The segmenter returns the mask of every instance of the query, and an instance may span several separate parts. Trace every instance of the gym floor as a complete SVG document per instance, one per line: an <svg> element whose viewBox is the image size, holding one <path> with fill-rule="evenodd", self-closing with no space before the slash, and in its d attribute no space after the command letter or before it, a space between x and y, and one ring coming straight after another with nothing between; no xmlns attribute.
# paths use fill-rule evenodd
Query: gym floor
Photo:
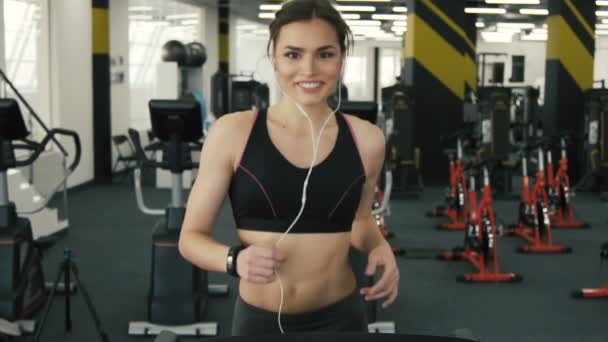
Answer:
<svg viewBox="0 0 608 342"><path fill-rule="evenodd" d="M567 255L522 255L514 252L523 240L513 237L499 239L500 258L502 271L520 273L524 279L520 284L466 284L455 282L458 275L472 270L468 263L398 258L401 274L400 296L392 307L378 312L380 320L395 320L398 333L448 336L464 331L485 342L605 342L608 337L608 302L604 300L577 300L570 297L570 289L582 287L600 287L608 280L608 267L600 269L600 243L608 241L606 207L595 194L581 193L574 198L578 216L592 223L592 229L554 231L554 242L570 245L574 253ZM137 209L132 184L127 180L121 184L85 186L70 192L70 232L60 239L44 258L46 280L54 279L65 247L72 249L81 277L89 292L112 342L141 341L142 337L132 337L127 334L128 321L145 319L150 265L151 233L156 218L144 215ZM424 213L442 201L443 188L426 188L419 200L395 200L391 202L392 214L388 219L388 229L398 235L393 244L413 248L452 248L462 243L462 232L440 232L434 228L442 219L426 218ZM64 333L64 306L62 296L55 301L42 335L44 342L99 341L82 297L79 293L72 300L73 331ZM231 290L229 297L211 299L208 320L220 322L220 336L229 336L236 285L236 280L221 274L210 274L210 283L229 283ZM232 244L236 242L236 235L228 201L225 203L216 224L214 234L219 241ZM495 201L495 208L500 218L508 224L516 219L517 200ZM168 191L144 188L148 206L161 207L168 203L170 196Z"/></svg>

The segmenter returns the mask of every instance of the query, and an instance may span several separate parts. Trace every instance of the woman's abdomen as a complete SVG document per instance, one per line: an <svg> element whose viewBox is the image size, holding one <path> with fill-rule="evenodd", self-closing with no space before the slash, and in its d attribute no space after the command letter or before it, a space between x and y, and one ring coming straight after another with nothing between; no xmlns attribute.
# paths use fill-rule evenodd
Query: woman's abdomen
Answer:
<svg viewBox="0 0 608 342"><path fill-rule="evenodd" d="M351 294L357 285L349 261L350 239L350 232L345 233L297 234L289 234L283 238L277 248L286 255L286 259L277 272L282 282L284 292L282 313L298 313L311 311L323 308L337 302ZM255 284L242 280L239 287L241 298L251 305L271 311L278 311L281 298L281 287L278 278L270 284ZM239 230L241 241L248 245L275 246L282 234L245 230Z"/></svg>

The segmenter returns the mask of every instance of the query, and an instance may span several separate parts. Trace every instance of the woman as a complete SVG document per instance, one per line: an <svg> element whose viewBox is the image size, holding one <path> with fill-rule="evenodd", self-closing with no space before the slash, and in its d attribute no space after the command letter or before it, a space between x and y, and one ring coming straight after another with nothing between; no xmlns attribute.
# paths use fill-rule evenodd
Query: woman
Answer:
<svg viewBox="0 0 608 342"><path fill-rule="evenodd" d="M397 298L399 273L391 249L380 233L371 214L374 190L384 158L384 136L378 128L355 117L334 112L326 101L336 88L351 39L350 31L338 12L325 0L294 0L284 4L270 26L269 53L284 97L266 111L246 111L223 116L215 123L206 139L201 158L199 172L189 198L179 244L180 251L185 258L202 269L240 276L239 293L235 306L232 330L233 335L305 331L367 331L364 301L382 300L385 308ZM230 247L212 239L212 226L227 193L229 193L239 237L243 245ZM371 276L381 269L383 275L373 287L358 290L348 256L351 245L369 254L366 273ZM302 210L303 182L309 181Z"/></svg>

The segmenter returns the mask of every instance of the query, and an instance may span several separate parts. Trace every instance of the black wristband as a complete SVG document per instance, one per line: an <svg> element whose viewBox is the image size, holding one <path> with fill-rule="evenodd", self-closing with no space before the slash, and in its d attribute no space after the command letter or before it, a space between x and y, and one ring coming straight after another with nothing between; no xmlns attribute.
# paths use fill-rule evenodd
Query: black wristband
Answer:
<svg viewBox="0 0 608 342"><path fill-rule="evenodd" d="M237 260L238 254L246 247L242 245L238 245L240 246L234 246L229 249L228 255L226 261L226 269L228 274L235 277L239 277L237 270Z"/></svg>

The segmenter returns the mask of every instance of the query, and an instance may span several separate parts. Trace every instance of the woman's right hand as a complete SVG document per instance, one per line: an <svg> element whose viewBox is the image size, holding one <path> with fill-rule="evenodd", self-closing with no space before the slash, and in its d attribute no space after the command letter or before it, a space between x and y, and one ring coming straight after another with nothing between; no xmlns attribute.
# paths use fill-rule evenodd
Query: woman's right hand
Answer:
<svg viewBox="0 0 608 342"><path fill-rule="evenodd" d="M248 282L259 284L267 284L273 282L276 277L276 271L285 260L286 258L284 254L274 247L267 247L251 245L239 253L237 259L237 271L241 279L242 279Z"/></svg>

